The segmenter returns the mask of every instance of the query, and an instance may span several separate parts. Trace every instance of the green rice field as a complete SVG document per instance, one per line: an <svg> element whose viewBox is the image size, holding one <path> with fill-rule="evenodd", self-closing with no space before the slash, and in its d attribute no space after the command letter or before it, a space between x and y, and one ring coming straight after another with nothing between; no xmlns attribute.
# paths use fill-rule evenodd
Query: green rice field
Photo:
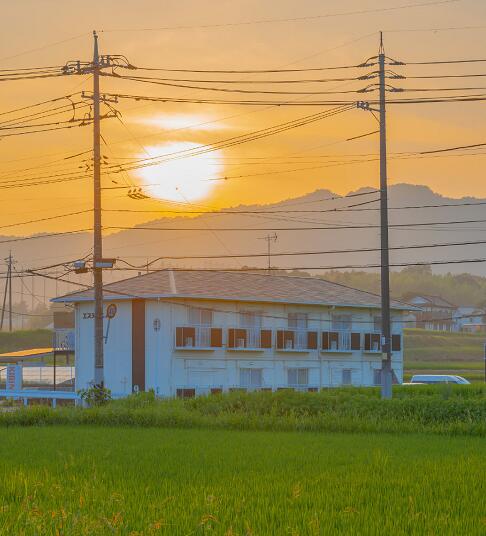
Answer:
<svg viewBox="0 0 486 536"><path fill-rule="evenodd" d="M405 329L404 334L404 371L405 381L408 381L413 374L457 374L473 382L484 381L484 371L483 346L486 341L486 333L445 332L416 329Z"/></svg>
<svg viewBox="0 0 486 536"><path fill-rule="evenodd" d="M154 534L187 535L213 534L218 535L427 534L480 535L486 533L485 479L486 469L486 444L483 438L379 434L333 434L204 430L60 426L56 427L4 428L0 430L0 533L7 535L150 535Z"/></svg>

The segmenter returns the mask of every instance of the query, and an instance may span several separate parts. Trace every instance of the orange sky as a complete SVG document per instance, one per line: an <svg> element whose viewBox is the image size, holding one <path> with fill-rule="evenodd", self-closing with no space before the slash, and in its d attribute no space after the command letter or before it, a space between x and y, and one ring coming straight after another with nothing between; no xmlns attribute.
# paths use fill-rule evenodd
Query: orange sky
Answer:
<svg viewBox="0 0 486 536"><path fill-rule="evenodd" d="M378 30L384 29L386 54L402 61L486 57L483 35L486 30L486 4L479 0L462 0L446 4L393 11L268 24L148 31L111 31L141 28L192 26L239 21L298 17L397 6L414 2L345 0L338 3L313 0L245 1L100 1L70 2L24 0L2 6L4 24L0 38L0 69L63 64L74 59L90 60L92 53L91 29L100 31L100 53L125 54L134 65L196 69L256 69L355 64L377 54ZM378 125L370 114L355 109L343 115L261 140L181 163L179 167L154 168L129 175L131 182L157 184L148 193L203 205L213 207L272 202L324 188L343 194L363 186L377 186L378 167L376 162L291 172L294 168L325 165L321 155L330 155L329 160L342 160L344 155L377 153L377 136L346 142L347 138L373 131ZM111 163L213 142L317 112L315 108L269 108L170 104L123 101L115 107L122 113L123 124L115 119L104 121L101 128L106 144L101 149ZM486 117L484 103L388 106L389 152L417 151L486 141L482 132ZM0 139L1 159L0 174L23 176L74 169L79 160L53 162L91 148L91 127ZM425 184L446 196L486 196L486 185L482 171L483 155L405 160L389 159L390 183L403 182ZM45 186L2 190L0 226L91 207L91 181L84 180ZM74 76L58 79L0 83L1 112L92 87L90 78ZM194 90L174 89L102 78L103 91L159 96L222 97L218 94ZM86 215L0 230L4 234L24 234L91 227L90 217ZM104 193L104 208L153 209L169 206L155 200L133 201L121 189ZM475 72L486 72L484 63L471 66L395 67L396 72L411 75ZM409 87L486 86L486 80L472 79L425 81L421 80L393 81L395 86ZM105 214L104 225L127 225L153 219L153 215ZM405 30L483 25L484 29L414 32ZM221 181L207 181L202 179L253 174L257 176ZM343 83L326 84L326 89L345 87ZM260 158L276 157L271 163L262 164ZM241 75L255 79L265 75ZM104 186L114 185L105 177ZM38 170L26 169L49 165Z"/></svg>

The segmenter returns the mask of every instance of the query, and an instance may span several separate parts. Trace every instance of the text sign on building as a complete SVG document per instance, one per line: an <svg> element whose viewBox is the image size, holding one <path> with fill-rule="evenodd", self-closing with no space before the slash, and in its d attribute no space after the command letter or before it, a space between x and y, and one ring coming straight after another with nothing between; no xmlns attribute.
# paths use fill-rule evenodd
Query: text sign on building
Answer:
<svg viewBox="0 0 486 536"><path fill-rule="evenodd" d="M22 389L22 367L19 365L7 365L6 376L6 390L17 391Z"/></svg>
<svg viewBox="0 0 486 536"><path fill-rule="evenodd" d="M106 310L106 314L103 315L103 318L107 318L110 320L116 316L117 312L117 308L116 304L111 303L113 304L108 305ZM93 319L96 317L95 316L94 312L84 312L82 318L85 319Z"/></svg>

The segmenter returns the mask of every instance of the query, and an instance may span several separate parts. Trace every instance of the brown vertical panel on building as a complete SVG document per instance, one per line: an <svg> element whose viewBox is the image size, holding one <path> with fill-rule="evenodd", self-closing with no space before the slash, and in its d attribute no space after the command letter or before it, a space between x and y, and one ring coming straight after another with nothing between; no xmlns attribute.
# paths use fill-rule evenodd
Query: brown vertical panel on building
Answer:
<svg viewBox="0 0 486 536"><path fill-rule="evenodd" d="M317 349L318 342L317 341L317 332L308 332L307 335L307 348L310 349Z"/></svg>
<svg viewBox="0 0 486 536"><path fill-rule="evenodd" d="M323 332L322 335L322 349L324 350L328 350L330 346L329 337L329 332Z"/></svg>
<svg viewBox="0 0 486 536"><path fill-rule="evenodd" d="M183 347L184 344L183 329L182 327L176 327L176 347Z"/></svg>
<svg viewBox="0 0 486 536"><path fill-rule="evenodd" d="M261 330L260 339L260 344L261 348L263 348L267 349L272 347L272 331L270 330Z"/></svg>
<svg viewBox="0 0 486 536"><path fill-rule="evenodd" d="M222 347L222 329L220 328L211 328L211 347Z"/></svg>
<svg viewBox="0 0 486 536"><path fill-rule="evenodd" d="M228 331L228 347L230 348L234 348L235 346L235 329L231 328Z"/></svg>
<svg viewBox="0 0 486 536"><path fill-rule="evenodd" d="M392 335L392 351L398 352L401 351L401 335L397 334L393 334L395 335Z"/></svg>
<svg viewBox="0 0 486 536"><path fill-rule="evenodd" d="M277 348L279 349L283 349L284 347L284 331L278 330L277 333Z"/></svg>
<svg viewBox="0 0 486 536"><path fill-rule="evenodd" d="M351 333L351 350L360 350L361 346L361 335L362 334L354 332L356 333Z"/></svg>
<svg viewBox="0 0 486 536"><path fill-rule="evenodd" d="M371 334L367 333L366 332L365 337L364 349L367 351L371 350Z"/></svg>
<svg viewBox="0 0 486 536"><path fill-rule="evenodd" d="M145 300L141 299L136 299L132 301L132 389L136 384L141 392L145 390Z"/></svg>

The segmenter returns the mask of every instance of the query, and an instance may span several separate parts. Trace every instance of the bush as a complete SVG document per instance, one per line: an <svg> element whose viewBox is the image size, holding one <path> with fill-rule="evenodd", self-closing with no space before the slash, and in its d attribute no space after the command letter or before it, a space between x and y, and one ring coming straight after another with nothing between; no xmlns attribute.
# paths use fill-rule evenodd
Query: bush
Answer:
<svg viewBox="0 0 486 536"><path fill-rule="evenodd" d="M87 389L83 389L78 391L80 398L90 407L97 406L101 406L106 404L112 399L111 395L111 391L102 385L98 384L94 384Z"/></svg>
<svg viewBox="0 0 486 536"><path fill-rule="evenodd" d="M486 436L486 388L481 385L453 386L445 391L442 386L396 387L393 400L380 400L379 389L361 388L326 389L318 393L306 393L290 391L242 393L236 392L214 396L203 396L191 399L158 399L153 392L134 394L124 399L111 401L105 396L107 392L94 389L87 390L84 398L88 403L89 408L21 408L15 411L0 413L0 426L60 424L189 428L248 430L336 432L351 432L430 433Z"/></svg>

